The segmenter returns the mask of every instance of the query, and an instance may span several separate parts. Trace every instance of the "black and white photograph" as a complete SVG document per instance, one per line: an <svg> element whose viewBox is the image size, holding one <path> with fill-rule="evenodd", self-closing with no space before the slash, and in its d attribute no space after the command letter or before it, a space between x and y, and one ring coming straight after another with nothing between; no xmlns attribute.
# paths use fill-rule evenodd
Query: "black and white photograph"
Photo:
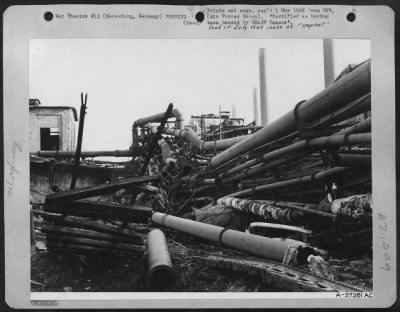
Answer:
<svg viewBox="0 0 400 312"><path fill-rule="evenodd" d="M393 13L385 7L336 6L234 5L207 6L87 5L14 6L5 12L4 27L4 194L6 303L13 308L192 308L389 307L395 300L396 265L394 64Z"/></svg>
<svg viewBox="0 0 400 312"><path fill-rule="evenodd" d="M32 213L32 245L31 268L32 291L69 292L143 291L196 292L347 291L372 291L372 236L370 44L369 40L331 39L210 40L65 40L31 40L29 48L30 186Z"/></svg>

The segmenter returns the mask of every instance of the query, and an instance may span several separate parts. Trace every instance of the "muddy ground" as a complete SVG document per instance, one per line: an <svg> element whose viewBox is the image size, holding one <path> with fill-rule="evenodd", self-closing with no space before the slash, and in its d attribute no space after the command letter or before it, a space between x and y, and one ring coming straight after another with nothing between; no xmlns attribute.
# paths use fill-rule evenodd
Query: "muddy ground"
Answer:
<svg viewBox="0 0 400 312"><path fill-rule="evenodd" d="M158 291L181 292L259 292L292 291L278 284L270 285L260 277L225 269L214 269L196 260L192 256L214 254L235 255L242 258L244 255L180 233L165 231L173 264L173 277L164 285L151 285L148 278L146 255L135 257L130 256L100 255L81 256L83 255L57 253L41 250L32 245L31 264L31 290L35 292L63 292L67 291L82 292L141 292ZM329 269L335 280L347 283L372 292L372 257L364 254L357 257L337 259L328 258ZM46 241L40 233L36 238L36 243L40 245ZM305 265L301 269L309 271L313 269Z"/></svg>

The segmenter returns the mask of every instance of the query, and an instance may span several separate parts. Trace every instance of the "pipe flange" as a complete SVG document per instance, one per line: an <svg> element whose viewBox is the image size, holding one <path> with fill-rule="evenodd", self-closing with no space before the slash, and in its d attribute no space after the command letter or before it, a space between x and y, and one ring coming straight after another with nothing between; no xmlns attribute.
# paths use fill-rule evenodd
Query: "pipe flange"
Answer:
<svg viewBox="0 0 400 312"><path fill-rule="evenodd" d="M222 237L224 232L230 229L226 228L224 228L219 234L218 241L221 247L225 245L223 244L222 240Z"/></svg>

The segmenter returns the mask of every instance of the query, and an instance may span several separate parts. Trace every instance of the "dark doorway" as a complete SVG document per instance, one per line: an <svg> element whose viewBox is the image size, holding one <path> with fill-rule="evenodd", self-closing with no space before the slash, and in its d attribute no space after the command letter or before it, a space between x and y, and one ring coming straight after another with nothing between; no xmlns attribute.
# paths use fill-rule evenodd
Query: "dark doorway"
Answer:
<svg viewBox="0 0 400 312"><path fill-rule="evenodd" d="M40 149L43 150L59 150L59 146L60 138L59 128L40 128Z"/></svg>

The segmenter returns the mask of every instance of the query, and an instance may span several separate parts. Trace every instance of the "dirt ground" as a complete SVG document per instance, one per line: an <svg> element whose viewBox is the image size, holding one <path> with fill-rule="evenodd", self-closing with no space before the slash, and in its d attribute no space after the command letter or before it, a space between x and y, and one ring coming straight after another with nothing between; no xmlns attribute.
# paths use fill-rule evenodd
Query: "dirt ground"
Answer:
<svg viewBox="0 0 400 312"><path fill-rule="evenodd" d="M173 278L165 282L165 287L149 284L146 255L136 257L117 255L98 255L82 256L74 254L64 254L37 250L36 246L32 246L31 263L31 291L36 292L142 292L157 291L180 292L258 292L291 291L280 286L267 284L260 277L225 269L214 269L192 258L196 255L218 254L233 255L238 253L182 234L183 233L166 232L173 268ZM329 267L336 281L344 282L372 292L372 260L370 256L361 256L357 258L328 259ZM35 241L44 243L43 237L37 237Z"/></svg>

